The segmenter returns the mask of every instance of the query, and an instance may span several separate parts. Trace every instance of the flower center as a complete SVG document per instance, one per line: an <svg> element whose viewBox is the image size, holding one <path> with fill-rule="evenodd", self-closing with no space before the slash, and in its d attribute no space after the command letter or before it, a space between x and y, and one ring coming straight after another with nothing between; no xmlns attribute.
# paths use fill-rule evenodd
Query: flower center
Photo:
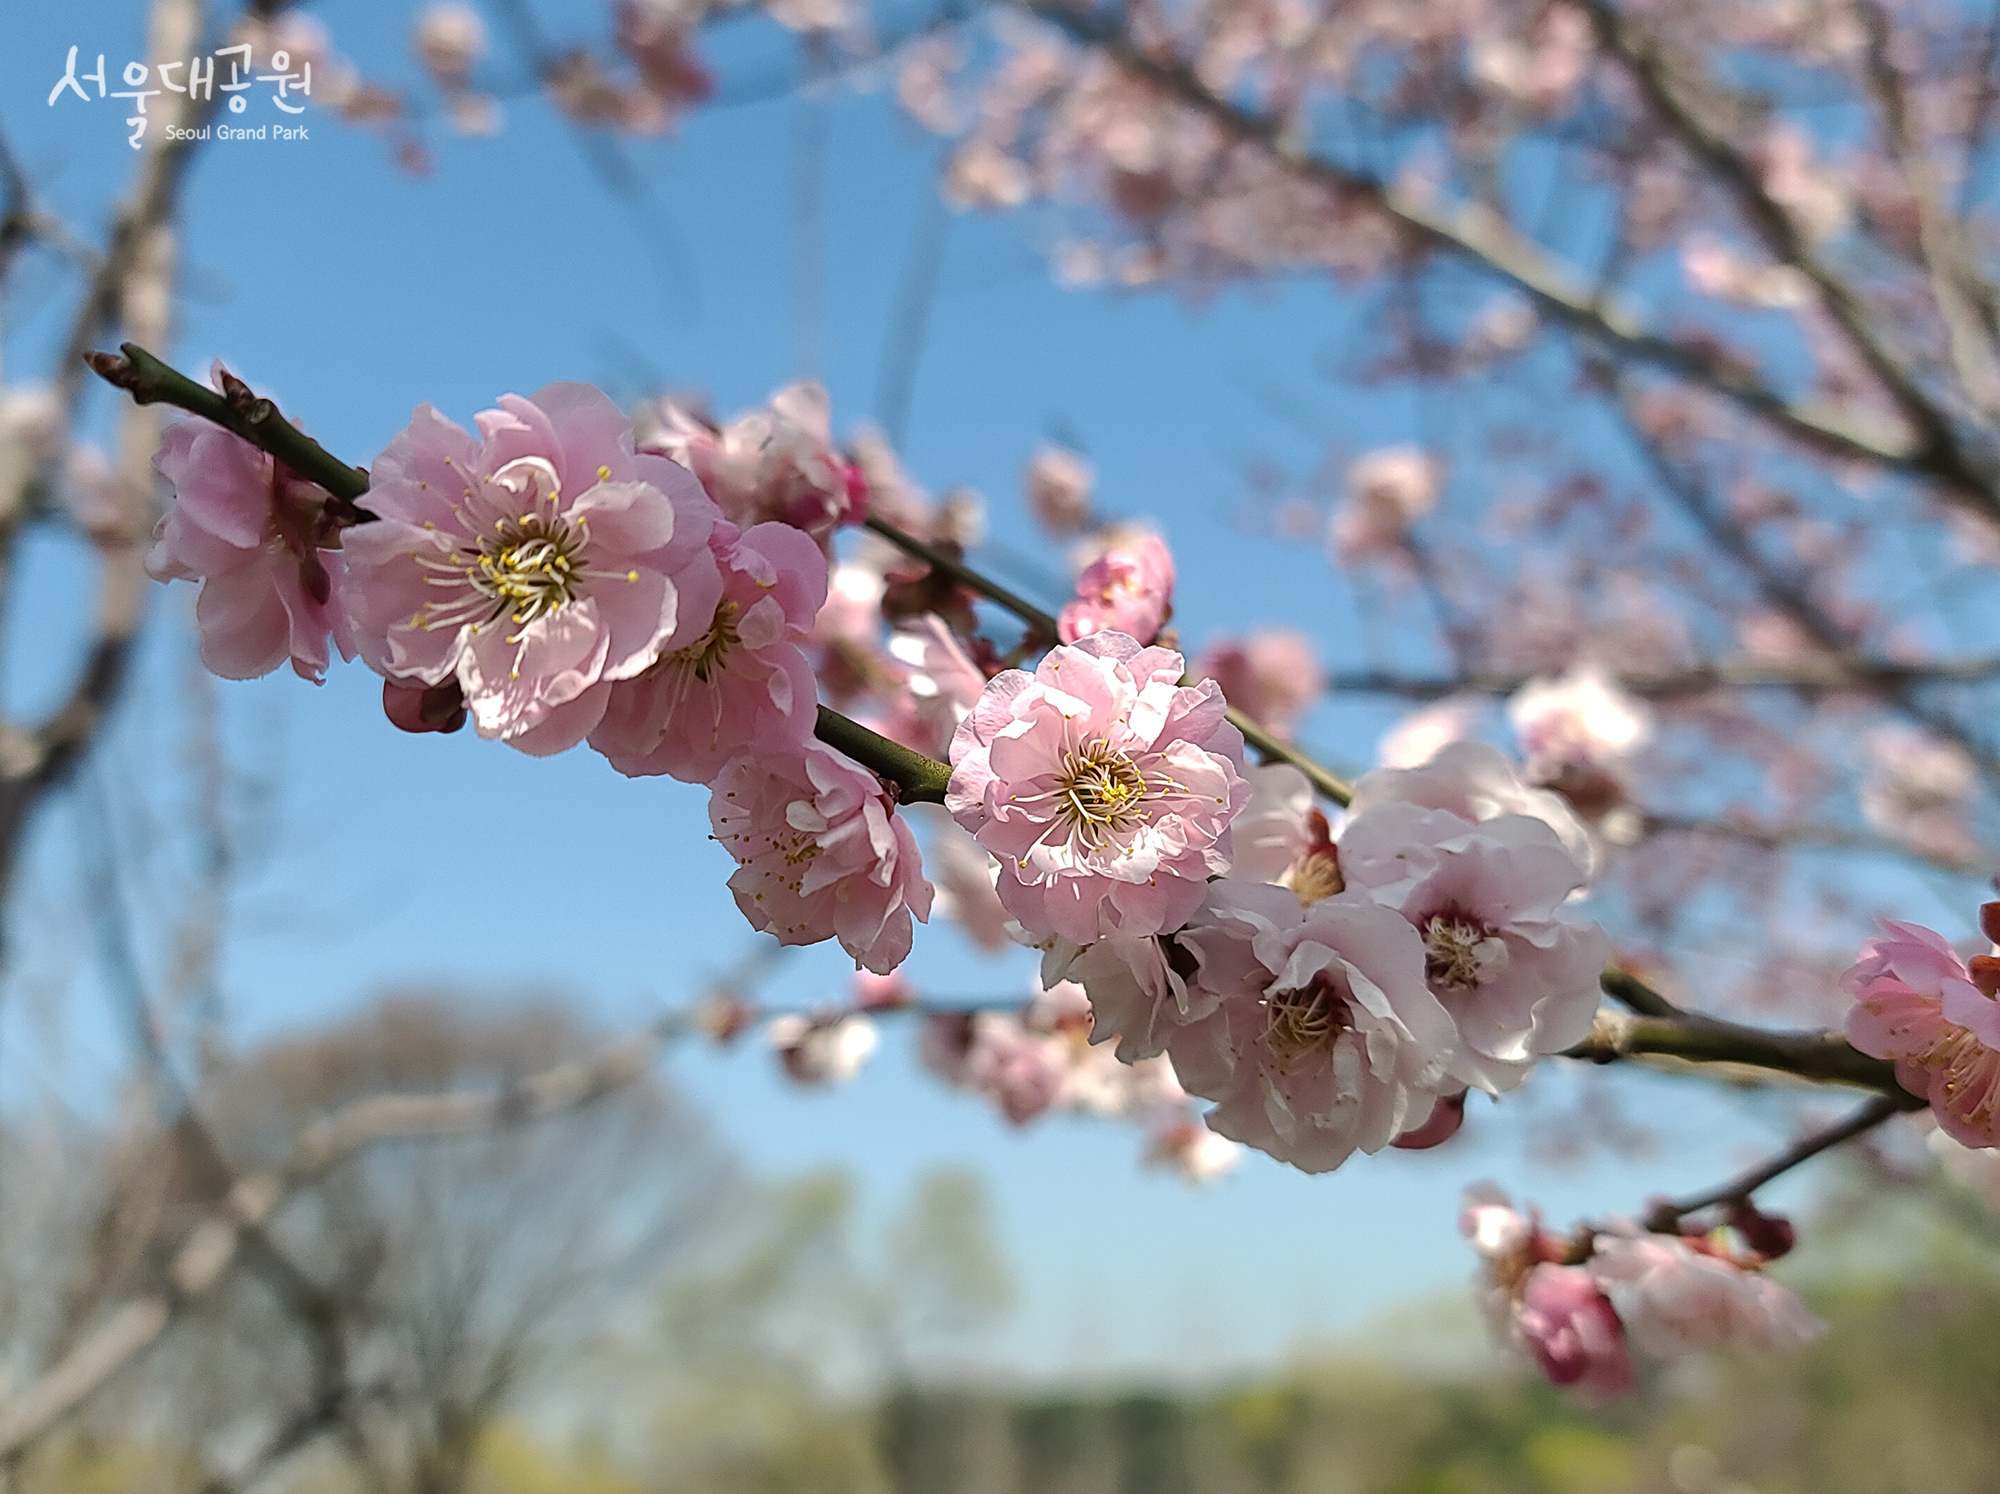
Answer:
<svg viewBox="0 0 2000 1494"><path fill-rule="evenodd" d="M1063 816L1084 839L1099 842L1137 822L1148 788L1143 774L1127 755L1097 741L1065 755L1056 790Z"/></svg>
<svg viewBox="0 0 2000 1494"><path fill-rule="evenodd" d="M1346 999L1322 976L1303 989L1272 992L1265 1001L1266 1013L1265 1043L1282 1062L1288 1064L1331 1043L1340 1031L1352 1025Z"/></svg>
<svg viewBox="0 0 2000 1494"><path fill-rule="evenodd" d="M495 601L494 617L508 611L514 624L523 625L556 611L575 597L582 581L581 553L584 537L563 519L534 515L498 520L490 533L480 536L476 553L469 554L464 576L476 592Z"/></svg>
<svg viewBox="0 0 2000 1494"><path fill-rule="evenodd" d="M1311 905L1343 892L1346 887L1337 856L1332 847L1322 850L1314 850L1301 857L1283 876L1283 883L1291 888L1305 905Z"/></svg>
<svg viewBox="0 0 2000 1494"><path fill-rule="evenodd" d="M735 624L741 608L735 600L723 600L718 607L709 629L695 641L667 656L669 663L688 669L700 683L708 684L741 639Z"/></svg>
<svg viewBox="0 0 2000 1494"><path fill-rule="evenodd" d="M1423 927L1426 956L1426 976L1432 985L1460 992L1472 990L1498 974L1507 964L1508 954L1505 943L1483 926L1459 916L1440 914L1432 916Z"/></svg>

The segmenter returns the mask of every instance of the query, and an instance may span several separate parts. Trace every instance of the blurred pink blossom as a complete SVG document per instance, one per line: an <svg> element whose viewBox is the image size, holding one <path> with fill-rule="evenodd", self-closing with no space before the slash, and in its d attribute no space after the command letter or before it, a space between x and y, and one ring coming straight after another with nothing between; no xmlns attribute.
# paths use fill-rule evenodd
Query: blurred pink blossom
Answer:
<svg viewBox="0 0 2000 1494"><path fill-rule="evenodd" d="M716 511L686 470L660 457L634 453L630 424L612 401L589 385L559 382L526 399L510 395L478 417L478 441L426 404L375 460L366 502L379 518L350 528L342 538L348 577L341 592L359 655L384 677L432 685L457 677L478 733L540 756L570 748L596 729L615 681L629 679L706 631L720 582L707 542Z"/></svg>
<svg viewBox="0 0 2000 1494"><path fill-rule="evenodd" d="M1583 1267L1545 1263L1537 1265L1528 1277L1514 1320L1519 1340L1553 1384L1574 1387L1589 1404L1596 1405L1633 1392L1634 1371L1623 1322L1591 1272Z"/></svg>
<svg viewBox="0 0 2000 1494"><path fill-rule="evenodd" d="M1241 737L1225 720L1221 692L1210 682L1182 688L1183 658L1169 649L1144 648L1123 632L1106 632L1049 651L1033 675L1010 669L992 681L953 739L947 808L1002 864L997 888L1001 901L1032 934L1053 933L1082 944L1116 931L1137 937L1176 929L1201 900L1208 879L1230 865L1229 823L1248 799Z"/></svg>
<svg viewBox="0 0 2000 1494"><path fill-rule="evenodd" d="M1591 834L1565 800L1550 791L1525 785L1499 750L1483 742L1457 741L1446 744L1427 760L1410 768L1376 768L1358 778L1348 810L1349 822L1381 805L1398 804L1445 811L1476 824L1503 815L1524 815L1545 821L1587 876L1595 870L1597 851ZM1379 855L1394 859L1398 846L1371 836L1350 843L1343 833L1343 856Z"/></svg>
<svg viewBox="0 0 2000 1494"><path fill-rule="evenodd" d="M1746 1269L1685 1239L1668 1235L1599 1233L1586 1268L1624 1324L1632 1345L1663 1360L1708 1350L1731 1349L1776 1352L1795 1349L1817 1337L1825 1328L1788 1289L1758 1272Z"/></svg>
<svg viewBox="0 0 2000 1494"><path fill-rule="evenodd" d="M1954 860L1969 860L1977 850L1969 819L1977 778L1976 768L1963 748L1914 726L1888 725L1869 731L1861 742L1869 769L1859 788L1859 803L1865 819L1877 829L1927 853Z"/></svg>
<svg viewBox="0 0 2000 1494"><path fill-rule="evenodd" d="M1073 450L1046 443L1036 451L1024 475L1024 489L1030 512L1045 531L1056 536L1071 534L1082 528L1089 519L1095 475L1092 465Z"/></svg>
<svg viewBox="0 0 2000 1494"><path fill-rule="evenodd" d="M1216 679L1229 703L1282 739L1290 742L1299 719L1321 695L1321 674L1310 637L1294 629L1265 629L1242 640L1220 639L1213 641L1194 662L1192 672L1196 677Z"/></svg>
<svg viewBox="0 0 2000 1494"><path fill-rule="evenodd" d="M1338 563L1349 564L1399 553L1412 523L1435 509L1442 485L1442 471L1435 460L1415 446L1398 445L1367 453L1350 464L1346 474L1344 499L1333 515L1329 531L1330 553Z"/></svg>
<svg viewBox="0 0 2000 1494"><path fill-rule="evenodd" d="M1428 762L1447 744L1462 740L1472 735L1488 703L1481 696L1451 696L1420 709L1407 716L1381 738L1377 751L1378 762L1383 768L1402 769L1418 768Z"/></svg>
<svg viewBox="0 0 2000 1494"><path fill-rule="evenodd" d="M715 836L740 864L728 884L748 922L786 944L812 944L835 936L860 967L887 975L907 957L913 940L912 919L928 920L932 897L915 839L874 774L814 740L786 753L754 751L730 761L715 781L709 809Z"/></svg>
<svg viewBox="0 0 2000 1494"><path fill-rule="evenodd" d="M330 660L329 638L344 636L336 598L344 579L342 554L317 548L325 491L280 467L271 456L232 433L199 419L185 419L166 427L153 463L175 492L156 528L145 568L157 580L189 579L201 582L195 609L201 660L211 672L228 679L250 679L270 672L288 659L299 676L319 682Z"/></svg>
<svg viewBox="0 0 2000 1494"><path fill-rule="evenodd" d="M1103 632L1127 633L1142 644L1152 643L1171 614L1176 571L1170 550L1158 535L1139 530L1120 539L1083 570L1077 581L1074 599L1063 608L1057 621L1062 640L1067 644Z"/></svg>
<svg viewBox="0 0 2000 1494"><path fill-rule="evenodd" d="M487 41L486 28L479 14L463 0L440 0L425 7L417 16L412 35L413 46L424 67L436 78L461 85L485 52Z"/></svg>
<svg viewBox="0 0 2000 1494"><path fill-rule="evenodd" d="M866 1017L852 1014L817 1018L788 1014L773 1018L766 1027L767 1040L790 1078L804 1085L821 1086L845 1083L855 1079L878 1043L875 1025Z"/></svg>
<svg viewBox="0 0 2000 1494"><path fill-rule="evenodd" d="M1147 1164L1168 1168L1190 1184L1203 1185L1217 1180L1231 1171L1240 1163L1244 1149L1237 1143L1214 1132L1199 1115L1169 1114L1149 1134L1145 1158Z"/></svg>

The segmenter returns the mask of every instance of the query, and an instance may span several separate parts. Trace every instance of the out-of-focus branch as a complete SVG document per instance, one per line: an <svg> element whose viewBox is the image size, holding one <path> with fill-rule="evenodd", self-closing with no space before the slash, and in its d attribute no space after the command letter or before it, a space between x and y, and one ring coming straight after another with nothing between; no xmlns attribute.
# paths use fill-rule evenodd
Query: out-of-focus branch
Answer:
<svg viewBox="0 0 2000 1494"><path fill-rule="evenodd" d="M1614 402L1637 449L1667 493L1710 541L1742 569L1770 605L1799 626L1816 646L1836 656L1854 655L1858 641L1852 630L1837 620L1814 597L1806 579L1783 571L1757 549L1748 532L1712 500L1702 480L1688 465L1676 460L1640 421L1629 384L1621 370L1600 364L1594 369L1616 396ZM1876 692L1907 717L1964 749L1990 785L2000 790L2000 756L1964 722L1924 700L1917 687L1922 681L1882 678Z"/></svg>
<svg viewBox="0 0 2000 1494"><path fill-rule="evenodd" d="M1908 861L1956 875L1985 877L1992 873L1994 861L1943 855L1886 836L1825 825L1762 825L1730 819L1707 819L1647 813L1641 823L1643 835L1680 834L1729 840L1776 851L1799 847L1817 847Z"/></svg>
<svg viewBox="0 0 2000 1494"><path fill-rule="evenodd" d="M380 1095L355 1101L305 1130L279 1168L240 1176L215 1209L190 1231L168 1260L159 1287L123 1302L42 1378L0 1406L0 1459L19 1454L154 1344L176 1319L220 1285L244 1259L247 1243L268 1225L286 1201L365 1149L390 1142L467 1135L532 1121L581 1108L628 1086L649 1071L662 1045L687 1031L688 1018L676 1012L589 1057L560 1063L501 1089L438 1094Z"/></svg>
<svg viewBox="0 0 2000 1494"><path fill-rule="evenodd" d="M1846 413L1786 397L1709 347L1659 335L1581 278L1567 271L1490 210L1477 205L1443 206L1304 150L1282 119L1246 108L1211 92L1191 67L1144 51L1123 27L1098 12L1080 12L1054 0L1011 0L1208 118L1238 140L1261 145L1289 169L1349 200L1379 210L1419 244L1470 262L1500 277L1528 296L1542 312L1621 360L1657 369L1720 396L1783 434L1827 455L1857 460L1938 481L1991 517L2000 517L2000 498L1945 431L1942 439L1925 423L1915 443L1895 431L1868 428Z"/></svg>
<svg viewBox="0 0 2000 1494"><path fill-rule="evenodd" d="M95 620L85 663L58 710L36 728L0 722L0 897L9 886L27 817L49 792L66 780L89 745L122 687L144 596L143 547L158 423L152 413L135 407L121 417L116 471L125 511L114 535L100 540ZM81 353L109 327L122 324L137 340L160 342L169 333L174 273L173 221L183 177L196 143L191 129L175 130L200 118L215 103L169 93L154 119L161 136L140 153L137 180L114 225L109 247L91 279L71 329L68 354L56 371L54 387L61 408L72 413L82 386ZM190 56L203 28L201 0L153 0L148 27L147 56ZM28 487L21 487L0 515L0 587L11 567L15 544L28 515Z"/></svg>
<svg viewBox="0 0 2000 1494"><path fill-rule="evenodd" d="M1881 659L1849 651L1782 662L1750 658L1713 660L1679 670L1655 672L1614 672L1610 677L1628 694L1650 699L1671 699L1725 689L1780 688L1807 694L1856 689L1873 690L1930 684L1977 683L2000 678L2000 655L1984 654L1956 658L1905 662ZM1416 700L1433 700L1456 694L1511 695L1538 677L1527 673L1482 673L1411 675L1375 670L1332 673L1323 678L1322 688L1331 693L1376 694Z"/></svg>
<svg viewBox="0 0 2000 1494"><path fill-rule="evenodd" d="M1954 367L1969 402L1988 415L2000 409L2000 368L1995 359L1996 320L1993 289L1980 272L1963 223L1946 213L1937 165L1912 128L1904 77L1891 59L1893 43L1890 18L1875 0L1857 0L1856 11L1867 37L1863 75L1877 106L1885 139L1913 199L1917 212L1920 249L1940 318L1945 326Z"/></svg>
<svg viewBox="0 0 2000 1494"><path fill-rule="evenodd" d="M1621 62L1660 121L1731 199L1752 231L1779 262L1793 267L1814 284L1828 313L1919 438L1907 465L1942 481L1953 494L1990 517L2000 516L2000 491L1996 491L1993 475L1967 451L1949 419L1885 342L1864 299L1821 256L1782 205L1768 193L1757 171L1718 121L1678 93L1668 63L1657 44L1630 21L1612 0L1579 0L1606 51Z"/></svg>
<svg viewBox="0 0 2000 1494"><path fill-rule="evenodd" d="M1677 1200L1664 1200L1650 1208L1645 1217L1645 1228L1658 1233L1674 1233L1683 1217L1714 1206L1748 1201L1756 1190L1825 1151L1872 1130L1894 1116L1924 1108L1923 1100L1901 1092L1883 1094L1866 1102L1843 1121L1810 1134L1763 1163L1718 1188Z"/></svg>

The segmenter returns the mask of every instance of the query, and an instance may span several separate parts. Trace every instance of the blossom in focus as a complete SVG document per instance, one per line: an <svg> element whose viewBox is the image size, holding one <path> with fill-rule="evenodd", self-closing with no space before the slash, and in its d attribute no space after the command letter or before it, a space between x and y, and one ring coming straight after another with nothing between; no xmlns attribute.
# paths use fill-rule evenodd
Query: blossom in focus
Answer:
<svg viewBox="0 0 2000 1494"><path fill-rule="evenodd" d="M1043 983L1075 982L1086 992L1091 1011L1090 1039L1098 1044L1116 1040L1115 1055L1120 1062L1133 1066L1164 1053L1170 1032L1188 1012L1186 984L1170 965L1160 938L1152 936L1135 937L1113 934L1082 945L1058 938L1051 939L1043 957Z"/></svg>
<svg viewBox="0 0 2000 1494"><path fill-rule="evenodd" d="M1194 662L1192 671L1197 677L1214 679L1222 688L1226 700L1282 740L1291 741L1298 720L1321 695L1320 670L1310 638L1293 629L1268 629L1251 634L1246 640L1222 639L1212 642Z"/></svg>
<svg viewBox="0 0 2000 1494"><path fill-rule="evenodd" d="M874 1023L864 1016L850 1014L832 1018L810 1018L798 1015L784 1015L772 1019L766 1028L767 1038L789 1077L798 1083L817 1086L845 1083L854 1079L877 1045L878 1035Z"/></svg>
<svg viewBox="0 0 2000 1494"><path fill-rule="evenodd" d="M1609 939L1597 925L1565 917L1562 906L1589 879L1572 853L1543 819L1510 812L1475 821L1456 811L1400 801L1377 802L1371 799L1358 814L1351 811L1338 841L1340 865L1349 895L1360 895L1405 917L1423 939L1424 977L1457 1026L1460 1048L1454 1077L1494 1093L1514 1088L1539 1056L1562 1052L1587 1036L1600 1000L1599 976L1611 953Z"/></svg>
<svg viewBox="0 0 2000 1494"><path fill-rule="evenodd" d="M1593 1406L1633 1392L1634 1371L1625 1328L1615 1308L1591 1273L1583 1267L1541 1263L1530 1272L1514 1316L1515 1335L1552 1384L1573 1387Z"/></svg>
<svg viewBox="0 0 2000 1494"><path fill-rule="evenodd" d="M786 944L811 944L835 936L860 967L887 975L907 957L913 942L912 918L927 921L933 897L912 831L897 814L876 776L815 740L787 752L754 751L732 760L714 781L709 811L714 834L740 865L728 884L747 921Z"/></svg>
<svg viewBox="0 0 2000 1494"><path fill-rule="evenodd" d="M1430 1109L1435 1092L1446 1083L1456 1041L1451 1020L1423 980L1423 948L1415 930L1394 912L1363 902L1332 898L1307 909L1286 889L1224 880L1212 885L1207 901L1176 942L1195 957L1183 1020L1164 1029L1165 1048L1188 1093L1219 1102L1206 1119L1216 1132L1313 1173L1332 1170L1357 1150L1376 1153Z"/></svg>
<svg viewBox="0 0 2000 1494"><path fill-rule="evenodd" d="M1824 1326L1792 1292L1773 1280L1676 1235L1600 1233L1585 1268L1610 1301L1634 1346L1663 1360L1705 1350L1744 1349L1778 1352L1798 1348L1824 1332Z"/></svg>
<svg viewBox="0 0 2000 1494"><path fill-rule="evenodd" d="M1301 771L1289 764L1277 763L1247 768L1245 776L1252 794L1232 825L1233 878L1288 886L1307 905L1339 893L1346 887L1327 818L1317 806L1315 793Z"/></svg>
<svg viewBox="0 0 2000 1494"><path fill-rule="evenodd" d="M802 746L813 734L818 700L813 670L801 646L826 600L828 571L824 555L808 536L788 525L768 522L743 533L724 520L712 529L708 542L722 582L706 631L658 659L637 676L616 683L590 741L621 772L635 777L665 773L687 782L710 783L726 762L751 743L760 751L784 751Z"/></svg>
<svg viewBox="0 0 2000 1494"><path fill-rule="evenodd" d="M358 654L384 677L432 686L456 676L478 733L541 756L574 746L598 726L615 681L629 679L703 635L714 615L722 581L707 542L716 511L687 470L655 455L634 453L631 426L611 399L587 385L558 382L529 399L510 395L477 418L478 440L425 404L374 462L367 500L378 519L349 529L342 539L348 575L342 594Z"/></svg>
<svg viewBox="0 0 2000 1494"><path fill-rule="evenodd" d="M1982 982L1941 935L1913 924L1884 919L1882 935L1864 944L1859 961L1842 976L1841 986L1856 1000L1846 1019L1846 1037L1861 1052L1895 1062L1898 1082L1911 1093L1928 1099L1941 1130L1965 1147L2000 1147L2000 1004L1991 993L1999 988L1989 974Z"/></svg>
<svg viewBox="0 0 2000 1494"><path fill-rule="evenodd" d="M1334 560L1346 564L1399 553L1412 524L1435 508L1442 485L1442 470L1435 460L1415 446L1398 445L1367 453L1350 464L1345 475L1345 497L1333 514L1329 530L1329 547Z"/></svg>
<svg viewBox="0 0 2000 1494"><path fill-rule="evenodd" d="M1126 633L1143 644L1152 642L1171 614L1175 574L1173 558L1164 540L1149 531L1137 530L1119 538L1079 574L1074 598L1059 612L1058 628L1063 641L1069 643L1104 632Z"/></svg>
<svg viewBox="0 0 2000 1494"><path fill-rule="evenodd" d="M1211 682L1182 688L1183 658L1169 649L1143 648L1127 634L1108 631L1049 651L1033 675L1010 669L994 679L952 739L946 805L956 820L1001 861L999 899L1030 933L1059 935L1082 945L1113 931L1139 937L1177 928L1201 901L1209 877L1229 869L1230 822L1247 800L1241 735L1225 720L1221 691Z"/></svg>
<svg viewBox="0 0 2000 1494"><path fill-rule="evenodd" d="M326 492L280 466L269 454L228 431L196 418L172 423L163 434L153 464L174 490L174 499L156 526L145 568L155 580L199 580L195 611L203 666L225 679L249 679L268 673L288 660L298 675L318 682L330 661L330 640L342 632L335 597L343 582L342 555L317 548Z"/></svg>
<svg viewBox="0 0 2000 1494"><path fill-rule="evenodd" d="M1075 451L1047 443L1036 451L1024 475L1024 492L1032 515L1046 532L1058 536L1074 533L1088 523L1095 478L1093 466Z"/></svg>

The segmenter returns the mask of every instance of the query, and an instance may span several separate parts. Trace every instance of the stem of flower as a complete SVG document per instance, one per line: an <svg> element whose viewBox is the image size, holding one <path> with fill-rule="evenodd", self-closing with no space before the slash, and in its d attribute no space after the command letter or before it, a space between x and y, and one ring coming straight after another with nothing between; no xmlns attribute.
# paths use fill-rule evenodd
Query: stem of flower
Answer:
<svg viewBox="0 0 2000 1494"><path fill-rule="evenodd" d="M1925 1101L1899 1090L1874 1097L1841 1122L1808 1135L1758 1167L1713 1190L1676 1201L1662 1201L1646 1213L1645 1228L1656 1233L1674 1233L1683 1217L1716 1205L1744 1201L1765 1184L1824 1151L1875 1128L1896 1114L1923 1108Z"/></svg>
<svg viewBox="0 0 2000 1494"><path fill-rule="evenodd" d="M944 803L945 790L952 773L950 765L898 744L821 704L815 732L820 740L866 767L897 788L899 802Z"/></svg>
<svg viewBox="0 0 2000 1494"><path fill-rule="evenodd" d="M866 528L1009 612L1024 623L1045 648L1059 639L1057 619L957 558L906 533L885 520L871 516L864 521ZM1299 769L1321 795L1344 807L1352 798L1351 784L1282 740L1236 708L1228 708L1227 718L1265 762L1283 761Z"/></svg>
<svg viewBox="0 0 2000 1494"><path fill-rule="evenodd" d="M84 360L103 380L129 393L137 404L165 403L202 417L261 448L298 475L317 484L349 507L368 490L368 474L341 462L286 419L269 399L251 397L238 404L189 378L136 344L122 343L121 354L87 352Z"/></svg>

